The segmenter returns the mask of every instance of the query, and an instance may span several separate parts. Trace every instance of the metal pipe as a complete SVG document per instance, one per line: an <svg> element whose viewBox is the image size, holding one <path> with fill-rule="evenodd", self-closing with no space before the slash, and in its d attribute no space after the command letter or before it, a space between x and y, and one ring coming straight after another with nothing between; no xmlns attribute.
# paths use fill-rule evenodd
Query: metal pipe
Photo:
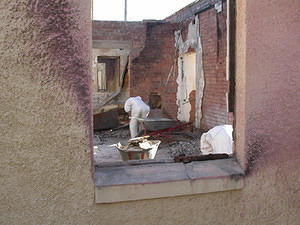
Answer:
<svg viewBox="0 0 300 225"><path fill-rule="evenodd" d="M124 21L127 21L127 0L125 0L125 8L124 17Z"/></svg>

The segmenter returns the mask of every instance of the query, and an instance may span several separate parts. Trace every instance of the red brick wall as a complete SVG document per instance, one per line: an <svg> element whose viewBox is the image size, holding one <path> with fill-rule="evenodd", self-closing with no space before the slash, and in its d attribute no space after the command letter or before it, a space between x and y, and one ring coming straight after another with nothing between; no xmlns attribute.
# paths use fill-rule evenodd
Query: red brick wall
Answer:
<svg viewBox="0 0 300 225"><path fill-rule="evenodd" d="M134 96L138 95L142 97L145 102L148 102L150 94L157 94L161 96L161 110L176 120L177 115L176 94L177 90L176 75L170 78L168 83L166 84L169 72L174 62L175 57L174 36L174 31L178 29L178 25L174 23L159 23L147 23L146 40L145 47L138 57L131 61L130 72L131 75L130 82L131 89L130 94ZM178 67L176 63L172 68Z"/></svg>
<svg viewBox="0 0 300 225"><path fill-rule="evenodd" d="M92 26L92 40L102 40L125 41L132 41L132 45L131 54L132 57L136 57L139 53L144 47L146 32L146 26L144 22L133 22L113 21L93 21Z"/></svg>
<svg viewBox="0 0 300 225"><path fill-rule="evenodd" d="M202 128L208 129L221 124L226 124L228 116L226 101L226 94L229 84L226 80L226 52L227 46L226 14L226 4L223 4L223 11L217 14L216 10L213 8L204 12L199 15L200 25L200 33L203 51L203 65L205 80L205 84L202 108L203 116L201 123Z"/></svg>
<svg viewBox="0 0 300 225"><path fill-rule="evenodd" d="M227 5L225 0L223 3L223 8L221 12L217 14L216 10L214 8L214 3L219 2L219 0L202 0L181 10L167 18L166 21L180 22L179 28L181 29L182 33L183 41L185 41L187 31L187 27L190 22L194 18L194 14L202 10L205 10L198 14L200 25L200 33L203 52L203 68L205 79L205 84L202 107L203 117L201 123L201 127L204 129L209 129L217 125L226 124L228 119L226 100L226 93L228 90L228 81L226 81L226 62L227 40L226 20L227 14Z"/></svg>
<svg viewBox="0 0 300 225"><path fill-rule="evenodd" d="M165 21L170 22L181 22L189 20L193 18L195 14L197 14L202 11L208 8L213 8L215 3L217 3L221 1L219 0L200 0L198 1L190 4L176 12L171 15L165 19ZM224 2L226 2L226 0L221 0Z"/></svg>

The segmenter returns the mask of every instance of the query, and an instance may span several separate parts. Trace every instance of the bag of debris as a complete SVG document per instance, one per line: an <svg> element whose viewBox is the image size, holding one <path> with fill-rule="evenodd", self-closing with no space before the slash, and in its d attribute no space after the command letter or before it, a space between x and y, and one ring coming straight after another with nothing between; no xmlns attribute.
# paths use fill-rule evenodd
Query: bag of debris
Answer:
<svg viewBox="0 0 300 225"><path fill-rule="evenodd" d="M207 132L202 134L200 143L200 147L202 154L216 154L221 153L232 154L232 133L233 129L231 125L221 125L215 127L211 129Z"/></svg>

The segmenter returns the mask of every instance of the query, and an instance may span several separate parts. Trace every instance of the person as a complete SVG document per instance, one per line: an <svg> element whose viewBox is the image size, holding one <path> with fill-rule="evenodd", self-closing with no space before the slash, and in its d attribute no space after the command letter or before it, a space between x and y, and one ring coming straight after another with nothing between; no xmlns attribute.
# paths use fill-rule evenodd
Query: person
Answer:
<svg viewBox="0 0 300 225"><path fill-rule="evenodd" d="M130 97L130 98L126 100L124 107L125 112L129 113L130 111L130 122L129 126L130 130L131 138L137 137L141 129L141 125L137 118L147 118L147 115L148 117L150 111L150 107L145 103L143 102L141 97L139 96L135 97Z"/></svg>

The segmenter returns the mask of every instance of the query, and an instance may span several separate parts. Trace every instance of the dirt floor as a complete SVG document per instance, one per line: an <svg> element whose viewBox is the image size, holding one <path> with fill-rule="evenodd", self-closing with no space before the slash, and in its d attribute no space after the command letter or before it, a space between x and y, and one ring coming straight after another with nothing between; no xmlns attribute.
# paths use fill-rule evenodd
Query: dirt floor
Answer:
<svg viewBox="0 0 300 225"><path fill-rule="evenodd" d="M161 143L156 154L155 159L172 159L176 156L183 154L187 156L196 155L200 155L200 139L202 132L198 130L193 129L193 131L187 129L180 131L172 132L170 136L171 137L170 141L165 137L160 137ZM104 162L111 162L122 161L119 153L116 147L110 145L116 144L119 142L126 145L128 139L130 139L130 134L129 129L130 128L126 127L121 129L115 130L99 131L94 133L94 157L95 165L100 164ZM149 139L157 139L157 137L152 137Z"/></svg>

